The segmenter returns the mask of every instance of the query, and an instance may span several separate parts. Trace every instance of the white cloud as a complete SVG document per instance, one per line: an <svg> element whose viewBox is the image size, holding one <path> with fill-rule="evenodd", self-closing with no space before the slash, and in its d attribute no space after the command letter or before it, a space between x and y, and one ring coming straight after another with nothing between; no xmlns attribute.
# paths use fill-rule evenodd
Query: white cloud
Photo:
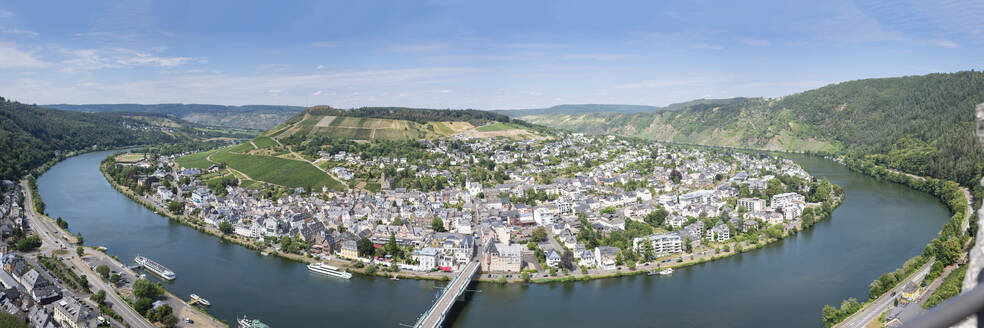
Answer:
<svg viewBox="0 0 984 328"><path fill-rule="evenodd" d="M282 92L284 90L278 89L270 89L266 91L272 94L278 94Z"/></svg>
<svg viewBox="0 0 984 328"><path fill-rule="evenodd" d="M318 70L321 70L327 68L325 65L319 65L315 68Z"/></svg>
<svg viewBox="0 0 984 328"><path fill-rule="evenodd" d="M4 42L0 42L0 69L11 68L34 68L47 66L48 64L41 60L35 57L35 53L20 50L15 44Z"/></svg>
<svg viewBox="0 0 984 328"><path fill-rule="evenodd" d="M38 36L40 34L37 32L28 30L14 29L1 29L0 33L6 34L21 35L33 38Z"/></svg>
<svg viewBox="0 0 984 328"><path fill-rule="evenodd" d="M440 90L439 92L445 94L449 94L454 92L454 90L448 89L442 89L444 90Z"/></svg>
<svg viewBox="0 0 984 328"><path fill-rule="evenodd" d="M770 41L763 39L745 38L741 40L741 42L747 45L754 46L768 46L770 45Z"/></svg>
<svg viewBox="0 0 984 328"><path fill-rule="evenodd" d="M0 18L5 18L13 16L13 13L9 11L4 10L0 10Z"/></svg>
<svg viewBox="0 0 984 328"><path fill-rule="evenodd" d="M319 96L323 94L324 93L320 90L319 90L315 92L311 95L314 96Z"/></svg>
<svg viewBox="0 0 984 328"><path fill-rule="evenodd" d="M61 72L71 73L109 68L151 67L164 68L174 68L191 63L207 63L207 59L203 57L170 57L154 55L149 53L120 48L99 50L95 49L60 50L70 58L62 61Z"/></svg>

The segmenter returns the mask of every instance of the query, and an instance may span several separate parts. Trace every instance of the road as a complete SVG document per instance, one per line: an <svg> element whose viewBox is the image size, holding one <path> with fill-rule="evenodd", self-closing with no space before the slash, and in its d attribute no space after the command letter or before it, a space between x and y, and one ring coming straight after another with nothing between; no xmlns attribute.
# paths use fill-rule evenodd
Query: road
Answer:
<svg viewBox="0 0 984 328"><path fill-rule="evenodd" d="M113 288L109 286L78 257L73 248L67 256L63 256L74 267L74 271L85 275L94 290L106 290L106 301L112 305L112 309L118 313L131 327L154 328L152 324L140 315L115 293ZM61 248L57 245L67 244L65 238L75 239L59 228L49 219L41 216L34 209L32 197L25 180L22 184L25 196L25 206L27 210L27 217L33 230L42 238L42 245L41 252L48 252Z"/></svg>
<svg viewBox="0 0 984 328"><path fill-rule="evenodd" d="M888 309L889 305L893 304L894 295L900 295L902 290L906 283L901 282L893 288L885 293L875 301L869 304L856 313L839 324L834 327L845 328L863 328L872 321L877 319L880 314ZM918 284L923 277L928 273L935 261L935 259L925 264L912 275L907 278L907 281L912 281Z"/></svg>
<svg viewBox="0 0 984 328"><path fill-rule="evenodd" d="M427 317L421 321L418 327L431 328L440 327L444 316L459 296L457 291L467 286L471 280L464 276L470 273L474 274L476 269L479 265L479 261L473 261L467 265L455 279L445 288L445 293L441 295L439 300L431 307L431 311L427 313Z"/></svg>

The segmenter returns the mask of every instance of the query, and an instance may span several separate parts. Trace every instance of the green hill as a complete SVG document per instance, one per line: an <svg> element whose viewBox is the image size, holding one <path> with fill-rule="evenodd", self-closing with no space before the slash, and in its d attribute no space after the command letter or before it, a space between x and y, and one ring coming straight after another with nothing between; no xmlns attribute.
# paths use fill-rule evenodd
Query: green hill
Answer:
<svg viewBox="0 0 984 328"><path fill-rule="evenodd" d="M8 101L0 96L0 156L0 178L16 180L32 169L55 157L58 152L76 151L96 146L101 147L119 147L142 144L153 144L170 143L182 140L183 136L173 133L168 133L141 120L114 113L82 113L45 108Z"/></svg>
<svg viewBox="0 0 984 328"><path fill-rule="evenodd" d="M86 112L117 112L161 114L178 118L186 121L205 125L264 130L268 130L302 111L305 107L270 105L255 105L233 106L202 104L155 104L151 105L131 104L86 104L82 105L54 104L43 106L58 109Z"/></svg>
<svg viewBox="0 0 984 328"><path fill-rule="evenodd" d="M528 122L587 133L614 134L677 142L790 151L841 152L856 155L865 155L878 162L910 173L951 179L972 186L984 166L984 155L974 136L975 119L974 104L984 102L984 72L968 71L956 73L861 80L839 83L777 99L740 98L724 103L695 103L677 109L655 112L631 113L539 114L518 117Z"/></svg>

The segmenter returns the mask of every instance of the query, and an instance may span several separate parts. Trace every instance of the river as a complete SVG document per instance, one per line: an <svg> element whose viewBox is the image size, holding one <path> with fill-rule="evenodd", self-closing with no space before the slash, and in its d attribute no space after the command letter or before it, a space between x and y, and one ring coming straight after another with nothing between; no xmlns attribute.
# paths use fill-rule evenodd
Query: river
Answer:
<svg viewBox="0 0 984 328"><path fill-rule="evenodd" d="M928 195L900 185L874 180L825 159L794 157L812 175L825 177L845 188L847 197L830 219L819 223L812 229L752 252L677 270L670 276L636 276L580 282L531 285L475 284L473 288L481 291L470 295L445 324L457 327L501 327L534 326L594 327L613 326L732 327L820 327L820 308L825 304L836 304L848 297L864 298L870 282L882 273L893 270L920 251L935 236L950 215L941 203ZM36 181L51 217L61 217L69 222L71 232L82 232L87 245L104 247L129 265L137 254L148 256L176 271L178 278L165 287L182 298L194 293L211 300L210 314L231 323L243 313L276 327L366 326L387 327L413 323L430 304L441 282L406 280L396 281L358 276L346 281L310 274L302 264L265 256L168 220L131 201L111 187L98 170L99 162L112 152L95 152L70 158L54 166Z"/></svg>

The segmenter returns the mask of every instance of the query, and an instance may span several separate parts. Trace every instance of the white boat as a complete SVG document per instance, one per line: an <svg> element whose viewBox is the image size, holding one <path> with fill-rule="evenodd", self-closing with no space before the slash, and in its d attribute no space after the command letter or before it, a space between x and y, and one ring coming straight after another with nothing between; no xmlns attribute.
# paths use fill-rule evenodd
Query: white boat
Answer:
<svg viewBox="0 0 984 328"><path fill-rule="evenodd" d="M241 318L237 318L238 328L270 328L270 326L265 324L260 321L256 319L248 319L245 315Z"/></svg>
<svg viewBox="0 0 984 328"><path fill-rule="evenodd" d="M669 268L659 271L659 274L662 275L668 275L672 274L673 270L672 268Z"/></svg>
<svg viewBox="0 0 984 328"><path fill-rule="evenodd" d="M148 258L139 255L135 257L135 262L148 271L155 274L168 281L176 279L176 274L174 272L160 264Z"/></svg>
<svg viewBox="0 0 984 328"><path fill-rule="evenodd" d="M319 262L307 265L307 267L310 271L331 276L346 279L350 279L352 276L352 274L341 270L339 268L332 266Z"/></svg>
<svg viewBox="0 0 984 328"><path fill-rule="evenodd" d="M201 297L196 294L191 294L190 296L192 301L196 302L202 305L207 307L210 306L210 302L207 300Z"/></svg>

